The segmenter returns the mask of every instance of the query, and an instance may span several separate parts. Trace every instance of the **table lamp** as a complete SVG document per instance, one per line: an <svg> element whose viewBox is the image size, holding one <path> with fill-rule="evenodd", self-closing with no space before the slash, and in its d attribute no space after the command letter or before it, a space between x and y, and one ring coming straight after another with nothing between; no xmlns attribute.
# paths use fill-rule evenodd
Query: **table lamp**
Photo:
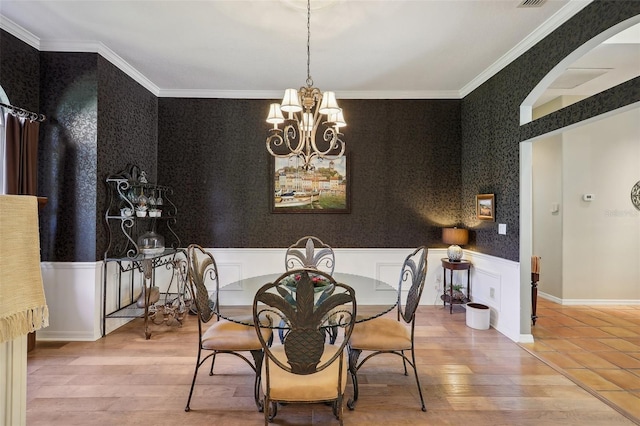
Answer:
<svg viewBox="0 0 640 426"><path fill-rule="evenodd" d="M468 243L468 230L455 227L451 228L443 228L443 242L446 244L451 244L447 250L447 254L450 262L458 262L461 260L463 252L460 246Z"/></svg>

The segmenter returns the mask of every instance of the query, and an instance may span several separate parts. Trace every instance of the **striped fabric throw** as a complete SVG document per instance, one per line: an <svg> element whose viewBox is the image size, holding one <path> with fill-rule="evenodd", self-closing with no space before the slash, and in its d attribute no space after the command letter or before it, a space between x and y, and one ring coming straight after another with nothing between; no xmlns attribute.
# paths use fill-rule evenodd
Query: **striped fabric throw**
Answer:
<svg viewBox="0 0 640 426"><path fill-rule="evenodd" d="M15 195L0 195L0 343L11 340L39 329L48 326L48 308L46 303L40 266L40 254L37 198L33 196Z"/></svg>

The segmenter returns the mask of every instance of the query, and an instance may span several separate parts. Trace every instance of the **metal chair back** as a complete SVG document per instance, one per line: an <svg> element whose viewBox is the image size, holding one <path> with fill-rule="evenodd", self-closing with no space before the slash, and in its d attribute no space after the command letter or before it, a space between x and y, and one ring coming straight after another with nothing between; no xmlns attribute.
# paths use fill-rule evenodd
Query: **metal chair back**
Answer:
<svg viewBox="0 0 640 426"><path fill-rule="evenodd" d="M322 242L319 238L312 236L306 236L301 238L287 249L285 257L285 267L287 271L300 268L311 268L324 271L332 275L334 271L335 263L335 257L333 249L328 245Z"/></svg>

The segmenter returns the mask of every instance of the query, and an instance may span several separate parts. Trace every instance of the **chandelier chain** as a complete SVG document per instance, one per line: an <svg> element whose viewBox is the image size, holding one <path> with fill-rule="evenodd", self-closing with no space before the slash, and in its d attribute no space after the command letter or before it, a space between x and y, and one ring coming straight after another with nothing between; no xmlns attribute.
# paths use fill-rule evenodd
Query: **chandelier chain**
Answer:
<svg viewBox="0 0 640 426"><path fill-rule="evenodd" d="M310 6L310 0L308 0L307 3L307 78L306 82L308 87L313 87L313 80L310 74L310 17L311 13Z"/></svg>

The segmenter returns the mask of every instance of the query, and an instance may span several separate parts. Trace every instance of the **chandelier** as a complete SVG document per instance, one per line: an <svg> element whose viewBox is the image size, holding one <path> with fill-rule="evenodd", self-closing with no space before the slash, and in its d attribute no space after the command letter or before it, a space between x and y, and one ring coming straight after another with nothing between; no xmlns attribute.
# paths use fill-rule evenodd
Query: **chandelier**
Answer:
<svg viewBox="0 0 640 426"><path fill-rule="evenodd" d="M338 106L334 92L328 91L323 93L317 88L313 87L313 80L310 74L310 0L307 0L307 74L306 85L297 90L287 88L281 104L271 103L266 121L274 126L269 131L266 141L267 150L274 157L283 158L300 157L303 161L303 170L309 170L315 167L310 163L316 158L322 158L334 159L344 154L345 145L341 138L340 128L346 126L342 111ZM279 124L283 124L283 129L278 128ZM288 114L285 119L283 112Z"/></svg>

